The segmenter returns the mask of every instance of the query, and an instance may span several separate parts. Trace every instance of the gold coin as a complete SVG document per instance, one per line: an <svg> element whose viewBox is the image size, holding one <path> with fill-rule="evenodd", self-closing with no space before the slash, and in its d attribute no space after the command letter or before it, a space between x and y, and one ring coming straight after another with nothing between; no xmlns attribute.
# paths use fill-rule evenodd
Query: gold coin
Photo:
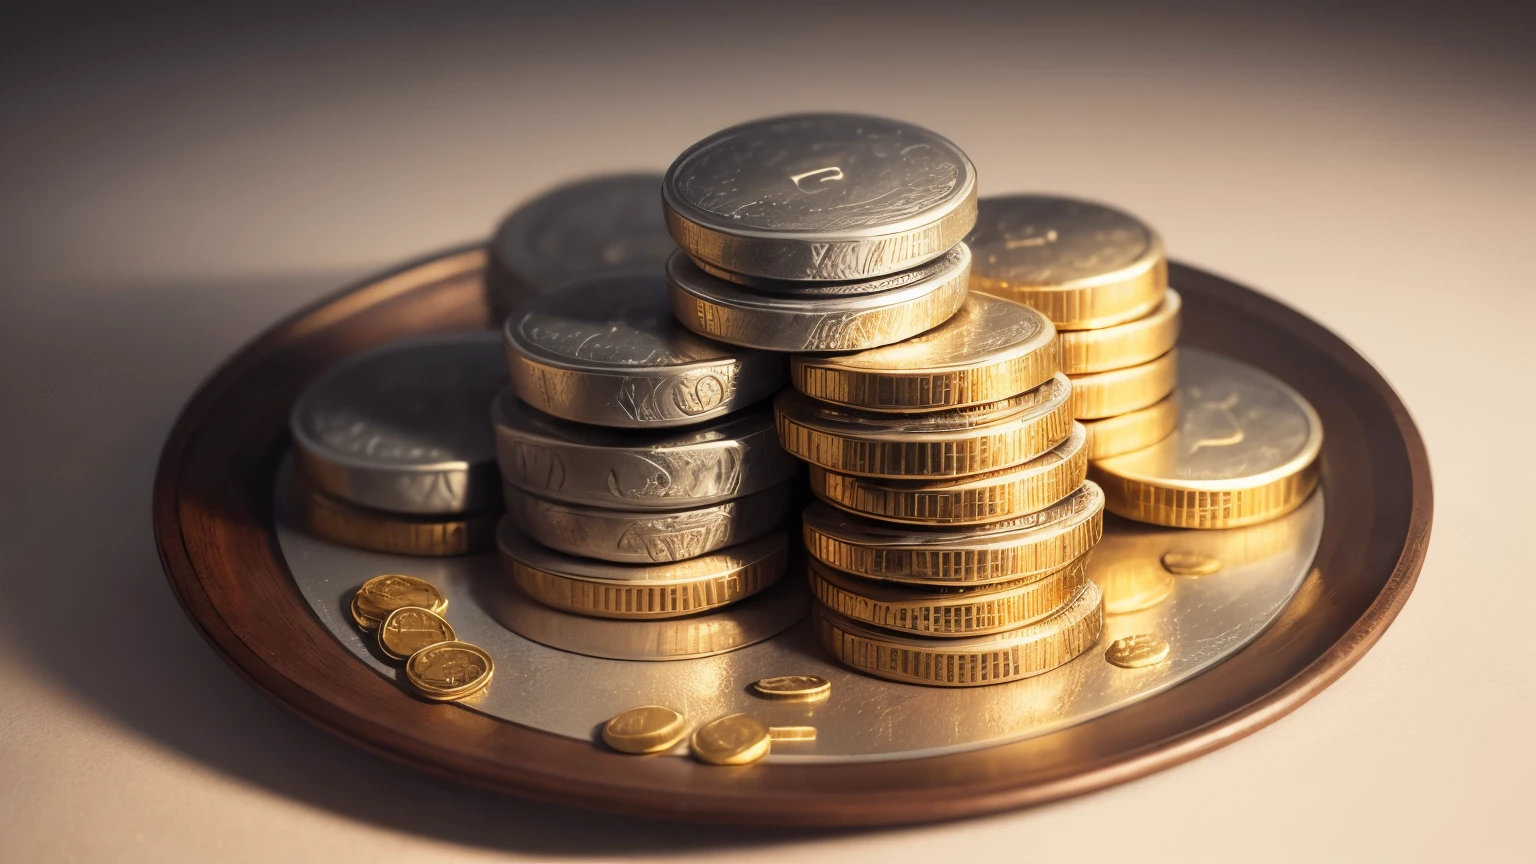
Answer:
<svg viewBox="0 0 1536 864"><path fill-rule="evenodd" d="M1030 578L1058 569L1091 550L1103 534L1103 495L1097 485L1086 482L1067 497L1038 512L1007 521L977 527L941 527L897 526L855 516L818 500L805 510L803 517L803 538L810 554L833 568L869 579L920 585L949 586L992 583Z"/></svg>
<svg viewBox="0 0 1536 864"><path fill-rule="evenodd" d="M1057 374L1059 364L1055 328L1038 311L1005 299L971 293L957 313L938 326L907 340L855 353L830 356L792 356L791 377L795 388L816 399L865 410L914 412L977 405L998 401L1040 386Z"/></svg>
<svg viewBox="0 0 1536 864"><path fill-rule="evenodd" d="M349 605L349 612L356 625L365 632L373 632L381 625L382 619L373 617L365 614L359 609L356 596L354 596Z"/></svg>
<svg viewBox="0 0 1536 864"><path fill-rule="evenodd" d="M424 696L435 701L451 701L461 699L485 688L489 683L494 672L494 664L490 655L477 646L462 641L452 641L422 648L407 660L405 670L408 681Z"/></svg>
<svg viewBox="0 0 1536 864"><path fill-rule="evenodd" d="M811 675L787 675L759 679L751 687L758 694L770 698L793 701L806 701L824 699L830 694L831 682L822 677Z"/></svg>
<svg viewBox="0 0 1536 864"><path fill-rule="evenodd" d="M687 734L686 720L681 713L669 708L653 705L629 709L615 716L606 723L602 731L602 738L607 745L616 751L633 754L646 754L669 750L684 739Z"/></svg>
<svg viewBox="0 0 1536 864"><path fill-rule="evenodd" d="M1316 487L1323 432L1318 416L1304 398L1276 379L1244 364L1191 348L1184 350L1179 361L1180 423L1172 434L1150 447L1093 463L1093 474L1106 493L1106 509L1130 519L1178 528L1220 528L1242 526L1274 518L1297 508Z"/></svg>
<svg viewBox="0 0 1536 864"><path fill-rule="evenodd" d="M809 477L812 491L823 500L854 513L894 522L936 525L958 525L979 524L1015 519L1044 509L1064 499L1081 485L1087 474L1087 432L1080 424L1074 424L1073 432L1062 444L1024 465L975 475L939 480L900 480L862 477L834 472L812 465Z"/></svg>
<svg viewBox="0 0 1536 864"><path fill-rule="evenodd" d="M899 586L843 575L814 560L810 565L808 575L811 591L823 605L853 620L903 634L950 638L1001 632L1016 629L1050 616L1072 601L1088 581L1086 562L1082 558L1044 577L989 585L946 588Z"/></svg>
<svg viewBox="0 0 1536 864"><path fill-rule="evenodd" d="M381 652L394 659L405 660L423 648L440 643L456 641L457 637L453 628L445 619L428 609L419 607L402 607L391 612L378 628L378 642Z"/></svg>
<svg viewBox="0 0 1536 864"><path fill-rule="evenodd" d="M1038 309L1061 330L1093 329L1123 323L1146 315L1161 303L1167 286L1167 266L1161 238L1148 226L1126 213L1086 201L1058 197L1021 195L980 199L976 226L965 240L974 253L970 290L1016 300Z"/></svg>
<svg viewBox="0 0 1536 864"><path fill-rule="evenodd" d="M328 496L296 478L291 496L294 504L292 512L299 528L326 541L361 549L388 554L439 557L477 553L488 550L494 543L494 527L499 514L489 513L450 516L433 519L386 513L358 507Z"/></svg>
<svg viewBox="0 0 1536 864"><path fill-rule="evenodd" d="M1171 434L1178 422L1178 396L1176 391L1151 406L1098 420L1081 421L1090 433L1089 459L1096 460L1123 454L1149 446Z"/></svg>
<svg viewBox="0 0 1536 864"><path fill-rule="evenodd" d="M772 739L767 727L759 721L745 714L732 714L711 721L694 732L691 743L692 754L699 760L713 765L745 765L763 758L770 751Z"/></svg>
<svg viewBox="0 0 1536 864"><path fill-rule="evenodd" d="M1106 660L1116 666L1129 669L1147 667L1163 662L1169 654L1170 646L1166 641L1152 634L1138 634L1118 639L1111 643L1105 653Z"/></svg>
<svg viewBox="0 0 1536 864"><path fill-rule="evenodd" d="M1034 389L991 404L904 415L863 411L820 402L790 388L780 392L774 402L781 445L788 453L818 466L845 473L881 477L953 477L1021 464L1050 450L1068 436L1072 428L1071 387L1065 376L1057 376Z"/></svg>
<svg viewBox="0 0 1536 864"><path fill-rule="evenodd" d="M1065 609L1048 619L1026 627L1000 633L957 639L936 639L894 634L855 622L821 605L816 608L816 628L822 644L835 659L853 668L876 676L907 683L954 687L980 686L1028 678L1061 666L1095 645L1102 629L1102 594L1089 582Z"/></svg>
<svg viewBox="0 0 1536 864"><path fill-rule="evenodd" d="M1071 376L1073 416L1078 419L1094 419L1110 417L1150 406L1165 398L1174 391L1178 382L1178 350L1176 348L1156 359L1136 366L1102 372Z"/></svg>
<svg viewBox="0 0 1536 864"><path fill-rule="evenodd" d="M521 536L509 518L503 522L497 536L502 559L513 582L528 595L549 606L574 613L605 618L654 619L689 615L730 604L758 593L780 579L786 567L789 535L781 530L686 561L657 564L617 564L569 555L539 546Z"/></svg>
<svg viewBox="0 0 1536 864"><path fill-rule="evenodd" d="M375 577L364 583L355 594L352 607L354 620L366 629L374 629L388 614L396 609L410 606L426 608L440 615L447 609L448 601L435 586L425 580L407 575L389 574Z"/></svg>
<svg viewBox="0 0 1536 864"><path fill-rule="evenodd" d="M812 726L773 726L768 729L771 738L774 742L783 743L805 742L817 740L817 728Z"/></svg>
<svg viewBox="0 0 1536 864"><path fill-rule="evenodd" d="M1061 358L1061 371L1070 374L1092 373L1141 364L1152 360L1164 354L1176 345L1180 329L1181 297L1174 289L1168 288L1160 304L1147 315L1125 323L1096 329L1062 331L1059 335Z"/></svg>
<svg viewBox="0 0 1536 864"><path fill-rule="evenodd" d="M1176 576L1203 576L1215 574L1222 568L1222 562L1218 558L1196 552L1180 551L1169 551L1161 557L1160 562L1166 571Z"/></svg>

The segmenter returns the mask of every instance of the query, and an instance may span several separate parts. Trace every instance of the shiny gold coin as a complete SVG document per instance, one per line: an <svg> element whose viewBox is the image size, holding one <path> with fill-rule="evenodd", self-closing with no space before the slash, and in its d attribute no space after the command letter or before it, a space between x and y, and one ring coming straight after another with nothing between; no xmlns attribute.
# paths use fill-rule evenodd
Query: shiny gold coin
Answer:
<svg viewBox="0 0 1536 864"><path fill-rule="evenodd" d="M1161 557L1160 562L1166 571L1177 576L1203 576L1215 574L1222 568L1222 562L1213 556L1187 551L1169 551Z"/></svg>
<svg viewBox="0 0 1536 864"><path fill-rule="evenodd" d="M1093 475L1106 492L1106 509L1130 519L1179 528L1220 528L1246 525L1274 518L1297 508L1316 487L1323 432L1318 416L1304 398L1278 380L1252 367L1195 349L1182 350L1179 365L1180 427L1162 441L1140 450L1093 463Z"/></svg>
<svg viewBox="0 0 1536 864"><path fill-rule="evenodd" d="M792 701L809 701L827 698L831 690L831 682L822 677L811 675L786 675L760 679L752 684L752 689L759 695L771 698Z"/></svg>
<svg viewBox="0 0 1536 864"><path fill-rule="evenodd" d="M706 763L717 765L744 765L758 760L767 755L771 747L772 739L767 727L759 721L745 714L732 714L711 721L694 732L691 742L691 749L694 757Z"/></svg>
<svg viewBox="0 0 1536 864"><path fill-rule="evenodd" d="M1123 454L1149 446L1171 434L1178 422L1178 396L1176 391L1151 406L1098 420L1081 421L1090 433L1089 459L1096 460Z"/></svg>
<svg viewBox="0 0 1536 864"><path fill-rule="evenodd" d="M1111 643L1105 653L1106 660L1116 666L1129 669L1152 666L1162 662L1167 658L1171 647L1166 641L1152 634L1138 634L1118 639Z"/></svg>
<svg viewBox="0 0 1536 864"><path fill-rule="evenodd" d="M440 643L456 641L457 637L453 628L445 619L428 609L419 607L403 607L393 611L384 619L377 632L380 650L392 659L405 660L423 648Z"/></svg>
<svg viewBox="0 0 1536 864"><path fill-rule="evenodd" d="M839 473L812 465L809 480L813 492L827 502L854 513L893 522L934 525L973 525L1016 519L1042 510L1064 499L1081 485L1087 474L1087 432L1080 424L1074 424L1072 434L1060 445L1041 456L1018 467L942 480L902 480L862 477Z"/></svg>
<svg viewBox="0 0 1536 864"><path fill-rule="evenodd" d="M815 741L817 737L817 728L810 726L773 726L768 729L772 741L779 743L789 743Z"/></svg>
<svg viewBox="0 0 1536 864"><path fill-rule="evenodd" d="M1061 371L1070 374L1091 373L1137 365L1150 361L1164 354L1175 346L1180 331L1181 297L1174 289L1168 288L1160 304L1148 314L1122 324L1087 330L1064 330L1059 335L1061 355Z"/></svg>
<svg viewBox="0 0 1536 864"><path fill-rule="evenodd" d="M1167 265L1161 239L1150 227L1128 214L1091 202L1050 196L1021 195L980 199L976 226L965 239L973 254L970 290L1020 301L1041 311L1062 331L1107 327L1145 316L1162 302L1167 284Z"/></svg>
<svg viewBox="0 0 1536 864"><path fill-rule="evenodd" d="M602 738L607 745L616 751L633 754L644 754L666 751L681 742L687 736L687 725L684 716L673 709L653 705L629 709L615 716L606 723L602 731Z"/></svg>
<svg viewBox="0 0 1536 864"><path fill-rule="evenodd" d="M382 622L382 619L364 614L358 607L355 595L349 605L349 612L355 624L362 630L366 632L374 632Z"/></svg>
<svg viewBox="0 0 1536 864"><path fill-rule="evenodd" d="M810 554L834 568L863 578L915 585L952 586L994 583L1036 577L1058 569L1091 550L1103 534L1103 495L1097 485L1086 482L1067 497L1038 512L1007 521L976 527L943 527L897 526L853 515L818 500L803 512L803 538Z"/></svg>
<svg viewBox="0 0 1536 864"><path fill-rule="evenodd" d="M894 634L853 621L820 605L816 611L816 629L823 646L837 661L871 675L907 683L954 687L980 686L1023 679L1060 667L1094 646L1102 630L1102 594L1090 582L1065 609L1042 622L1010 631L961 639L936 639Z"/></svg>
<svg viewBox="0 0 1536 864"><path fill-rule="evenodd" d="M440 615L447 609L448 601L435 586L425 580L407 575L389 574L375 577L364 583L355 594L352 605L353 617L365 629L374 629L388 614L396 609L410 606L426 608Z"/></svg>
<svg viewBox="0 0 1536 864"><path fill-rule="evenodd" d="M1051 616L1073 600L1088 581L1086 561L1079 559L1059 570L1038 578L990 585L942 588L891 585L842 574L813 560L807 575L813 593L822 604L852 620L904 634L948 638L972 636L1013 630Z"/></svg>
<svg viewBox="0 0 1536 864"><path fill-rule="evenodd" d="M454 701L476 693L488 685L494 672L494 663L490 655L477 646L462 641L452 641L422 648L407 660L405 670L407 679L423 696L436 701Z"/></svg>
<svg viewBox="0 0 1536 864"><path fill-rule="evenodd" d="M792 389L781 391L774 402L780 441L785 451L812 464L844 473L878 477L934 478L967 475L1021 464L1050 450L1068 436L1072 428L1071 387L1066 378L1058 375L1035 389L986 405L907 415L862 411L821 402Z"/></svg>
<svg viewBox="0 0 1536 864"><path fill-rule="evenodd" d="M1055 328L1037 311L1012 301L971 293L957 313L938 326L907 340L855 353L830 356L796 356L791 359L791 377L795 388L816 399L865 410L914 412L992 403L1035 388L1053 378L1059 367Z"/></svg>
<svg viewBox="0 0 1536 864"><path fill-rule="evenodd" d="M321 493L295 477L292 497L294 519L300 529L329 542L380 553L433 557L455 556L486 551L494 546L494 529L499 512L428 518L386 513L359 507Z"/></svg>
<svg viewBox="0 0 1536 864"><path fill-rule="evenodd" d="M1178 349L1173 349L1155 360L1132 367L1082 375L1071 376L1073 416L1078 419L1094 419L1111 417L1151 406L1173 393L1178 382Z"/></svg>

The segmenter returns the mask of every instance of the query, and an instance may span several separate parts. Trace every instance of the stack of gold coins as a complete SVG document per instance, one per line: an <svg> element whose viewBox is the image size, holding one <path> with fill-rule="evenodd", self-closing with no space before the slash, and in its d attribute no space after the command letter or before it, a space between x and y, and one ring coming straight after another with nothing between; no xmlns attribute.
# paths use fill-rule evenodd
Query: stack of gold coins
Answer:
<svg viewBox="0 0 1536 864"><path fill-rule="evenodd" d="M1179 417L1177 340L1179 332L1180 298L1167 284L1167 267L1162 241L1153 229L1127 213L1097 204L1067 198L1023 195L982 199L976 227L967 239L974 253L972 289L1025 303L1045 314L1060 332L1062 370L1073 381L1073 415L1090 430L1089 459L1098 460L1148 447L1172 433Z"/></svg>

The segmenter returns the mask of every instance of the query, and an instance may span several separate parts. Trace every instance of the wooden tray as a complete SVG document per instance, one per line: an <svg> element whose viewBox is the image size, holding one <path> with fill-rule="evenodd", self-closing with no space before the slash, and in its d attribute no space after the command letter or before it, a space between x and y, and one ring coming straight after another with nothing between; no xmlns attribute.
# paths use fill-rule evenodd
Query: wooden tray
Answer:
<svg viewBox="0 0 1536 864"><path fill-rule="evenodd" d="M322 301L272 328L223 365L189 401L163 449L154 490L154 529L165 571L188 614L214 646L258 687L291 709L351 742L405 763L476 785L570 805L679 819L826 826L902 824L970 816L1045 802L1115 784L1185 761L1255 731L1295 708L1338 678L1372 646L1406 602L1424 557L1430 530L1432 495L1427 456L1418 431L1394 391L1360 355L1326 329L1267 297L1202 271L1174 264L1170 278L1184 298L1182 344L1204 348L1262 368L1299 390L1317 408L1327 434L1321 460L1328 508L1317 558L1291 607L1260 637L1216 667L1174 688L1107 715L1048 735L975 751L912 760L821 765L765 763L742 769L713 768L674 758L634 758L462 709L419 701L357 660L326 630L300 595L279 550L274 521L274 476L286 447L288 410L303 387L333 362L380 343L428 333L485 328L492 323L480 279L485 257L478 246L418 262Z"/></svg>

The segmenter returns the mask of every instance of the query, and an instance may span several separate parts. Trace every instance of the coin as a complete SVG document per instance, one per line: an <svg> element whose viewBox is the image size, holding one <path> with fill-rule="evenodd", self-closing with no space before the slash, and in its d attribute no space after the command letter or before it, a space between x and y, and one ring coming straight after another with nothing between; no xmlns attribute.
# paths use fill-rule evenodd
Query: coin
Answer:
<svg viewBox="0 0 1536 864"><path fill-rule="evenodd" d="M942 324L918 336L893 344L856 353L822 357L798 356L791 359L791 379L797 389L816 399L867 410L912 412L969 406L998 401L1040 386L1055 376L1059 364L1055 329L1039 312L1014 302L978 294L970 294L959 312Z"/></svg>
<svg viewBox="0 0 1536 864"><path fill-rule="evenodd" d="M1176 344L1180 329L1181 297L1174 289L1168 288L1161 303L1149 314L1122 324L1088 330L1065 330L1060 333L1061 371L1070 374L1093 373L1145 363L1165 354Z"/></svg>
<svg viewBox="0 0 1536 864"><path fill-rule="evenodd" d="M622 272L658 272L675 249L658 202L662 178L659 173L635 173L590 177L556 187L519 206L499 226L489 244L489 258L485 277L489 298L501 321L521 302L580 280Z"/></svg>
<svg viewBox="0 0 1536 864"><path fill-rule="evenodd" d="M703 507L668 512L648 511L622 511L552 502L523 492L508 484L505 491L509 515L521 533L543 545L566 553L620 563L659 563L685 560L757 537L782 524L791 509L792 483L788 480L760 492Z"/></svg>
<svg viewBox="0 0 1536 864"><path fill-rule="evenodd" d="M940 478L969 475L1025 463L1058 445L1071 434L1071 383L1059 375L1034 389L994 403L915 414L882 413L842 407L810 398L797 390L785 389L773 400L781 443L787 452L812 464L838 472L875 477Z"/></svg>
<svg viewBox="0 0 1536 864"><path fill-rule="evenodd" d="M1087 433L1078 423L1067 440L1051 451L1023 465L982 474L939 480L898 480L841 474L813 465L809 474L812 491L827 502L860 515L902 523L949 525L980 524L1015 519L1044 509L1070 495L1084 481L1087 470Z"/></svg>
<svg viewBox="0 0 1536 864"><path fill-rule="evenodd" d="M821 676L809 675L786 675L760 679L752 685L753 691L759 695L774 699L793 701L810 701L824 699L829 696L831 689L831 682Z"/></svg>
<svg viewBox="0 0 1536 864"><path fill-rule="evenodd" d="M864 349L898 342L940 325L956 313L966 299L970 254L962 243L939 257L907 271L851 283L807 283L807 288L781 288L777 291L737 284L707 273L680 250L667 264L673 314L689 329L722 342L777 351L825 352Z"/></svg>
<svg viewBox="0 0 1536 864"><path fill-rule="evenodd" d="M603 277L575 284L525 302L507 320L504 329L512 386L519 398L541 411L568 420L620 428L662 428L694 424L730 413L772 395L785 382L785 363L780 356L703 339L680 325L670 312L666 279L658 272Z"/></svg>
<svg viewBox="0 0 1536 864"><path fill-rule="evenodd" d="M291 481L291 514L299 528L329 542L387 554L440 557L470 554L485 551L494 546L494 531L499 512L430 517L415 517L371 510L346 503L314 489L301 472L295 472Z"/></svg>
<svg viewBox="0 0 1536 864"><path fill-rule="evenodd" d="M487 406L507 382L505 361L495 339L488 334L466 334L394 343L336 364L307 386L290 413L290 428L302 469L321 491L353 505L400 514L456 514L499 509L494 442L485 421Z"/></svg>
<svg viewBox="0 0 1536 864"><path fill-rule="evenodd" d="M951 142L925 129L876 117L835 114L810 114L772 118L732 127L708 137L684 151L666 172L662 192L668 226L676 242L693 257L732 272L768 279L830 281L862 279L905 270L943 254L960 242L975 221L976 171L969 159Z"/></svg>
<svg viewBox="0 0 1536 864"><path fill-rule="evenodd" d="M602 732L603 741L611 748L620 752L634 754L644 754L666 751L678 744L687 736L687 725L684 716L675 710L661 706L652 705L629 709L611 718L604 726Z"/></svg>
<svg viewBox="0 0 1536 864"><path fill-rule="evenodd" d="M1103 532L1103 493L1095 484L1086 482L1067 497L1038 512L986 526L957 528L898 526L852 515L817 500L803 514L803 537L810 554L834 568L870 579L918 585L947 586L993 583L1030 578L1056 570L1095 547Z"/></svg>
<svg viewBox="0 0 1536 864"><path fill-rule="evenodd" d="M817 737L817 728L812 726L775 726L767 728L772 741L779 743L789 743L815 741Z"/></svg>
<svg viewBox="0 0 1536 864"><path fill-rule="evenodd" d="M1016 300L1040 310L1061 330L1093 329L1127 322L1148 314L1162 302L1167 283L1167 266L1161 239L1150 227L1126 213L1090 202L1060 197L1022 195L981 199L976 227L966 239L974 255L971 290Z"/></svg>
<svg viewBox="0 0 1536 864"><path fill-rule="evenodd" d="M498 530L498 543L507 574L522 591L546 605L574 613L606 618L647 619L677 617L727 605L762 591L782 576L787 564L788 536L782 530L687 561L653 565L615 564L573 556L540 547L524 538L507 519Z"/></svg>
<svg viewBox="0 0 1536 864"><path fill-rule="evenodd" d="M1222 566L1221 560L1212 556L1195 552L1170 550L1160 557L1160 562L1166 571L1176 576L1207 576L1219 572Z"/></svg>
<svg viewBox="0 0 1536 864"><path fill-rule="evenodd" d="M1072 391L1072 412L1074 417L1081 420L1106 418L1151 406L1173 392L1177 385L1177 349L1173 349L1155 360L1135 366L1096 373L1070 376Z"/></svg>
<svg viewBox="0 0 1536 864"><path fill-rule="evenodd" d="M1089 582L1065 609L1039 623L1000 633L956 639L941 639L892 634L851 620L821 605L815 608L815 629L824 648L839 662L864 673L906 683L953 687L982 686L1027 678L1057 668L1085 652L1097 642L1102 629L1102 597L1097 587Z"/></svg>
<svg viewBox="0 0 1536 864"><path fill-rule="evenodd" d="M795 475L798 463L779 447L771 408L766 406L684 430L611 430L560 421L521 404L508 390L493 403L498 459L504 479L520 490L559 502L627 510L677 510L709 505L761 491Z"/></svg>
<svg viewBox="0 0 1536 864"><path fill-rule="evenodd" d="M1089 460L1095 460L1123 454L1149 446L1168 436L1178 424L1179 408L1178 395L1175 391L1152 405L1103 419L1082 421L1090 435Z"/></svg>
<svg viewBox="0 0 1536 864"><path fill-rule="evenodd" d="M1250 366L1195 349L1181 351L1179 367L1180 426L1164 440L1140 450L1094 463L1093 474L1106 493L1106 509L1131 519L1179 528L1219 528L1246 525L1274 518L1295 508L1316 488L1323 433L1319 417L1303 397L1273 377Z"/></svg>
<svg viewBox="0 0 1536 864"><path fill-rule="evenodd" d="M1054 572L1040 577L994 584L939 588L898 585L849 576L812 561L808 573L811 591L824 606L850 619L894 632L934 637L961 637L1013 630L1051 616L1073 600L1088 581L1086 562L1081 558Z"/></svg>
<svg viewBox="0 0 1536 864"><path fill-rule="evenodd" d="M407 680L424 696L435 701L452 701L462 699L483 690L490 682L494 672L494 663L489 654L477 646L462 641L452 641L429 646L419 650L408 659L405 666Z"/></svg>
<svg viewBox="0 0 1536 864"><path fill-rule="evenodd" d="M378 642L381 652L394 659L404 660L423 648L440 643L456 641L455 631L447 621L429 609L420 607L402 607L390 612L378 629Z"/></svg>
<svg viewBox="0 0 1536 864"><path fill-rule="evenodd" d="M440 615L447 609L448 601L435 586L425 580L412 576L397 574L388 574L370 578L357 591L352 602L353 617L364 629L373 630L394 610L406 607L422 607Z"/></svg>
<svg viewBox="0 0 1536 864"><path fill-rule="evenodd" d="M744 765L757 761L768 754L772 740L767 727L759 721L745 714L732 714L710 721L695 731L691 741L691 751L696 758L706 763L716 765Z"/></svg>
<svg viewBox="0 0 1536 864"><path fill-rule="evenodd" d="M1106 660L1113 665L1128 669L1139 668L1155 665L1166 659L1169 653L1170 647L1166 641L1151 634L1137 634L1118 639L1111 643L1105 653Z"/></svg>

